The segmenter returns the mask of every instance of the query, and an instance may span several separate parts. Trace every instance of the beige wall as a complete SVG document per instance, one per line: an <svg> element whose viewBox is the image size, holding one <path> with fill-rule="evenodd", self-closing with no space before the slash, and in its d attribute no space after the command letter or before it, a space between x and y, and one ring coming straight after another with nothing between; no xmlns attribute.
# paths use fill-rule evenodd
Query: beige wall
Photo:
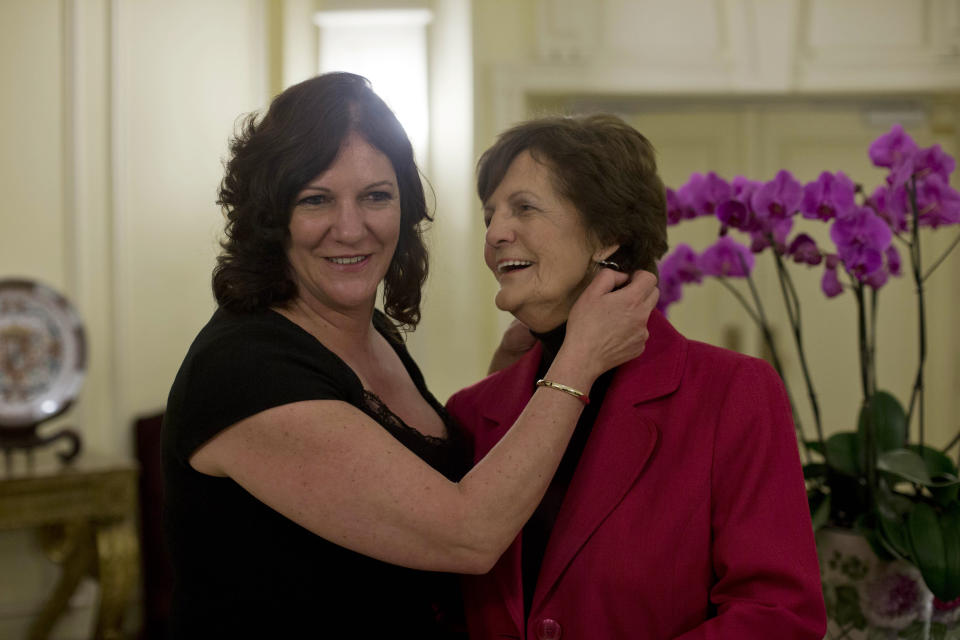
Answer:
<svg viewBox="0 0 960 640"><path fill-rule="evenodd" d="M958 43L958 17L945 2L911 3L830 2L826 0L778 0L766 3L705 1L694 15L684 10L689 3L555 0L523 2L479 0L474 3L475 147L479 154L500 130L518 120L543 114L603 110L618 112L653 139L666 183L679 187L693 171L716 171L729 179L741 173L755 179L769 179L781 168L791 169L802 181L814 179L820 170L844 170L871 190L884 175L870 165L866 147L903 112L908 130L922 146L939 142L951 154L960 148L960 63L950 52ZM850 294L827 302L819 292L819 270L797 274L802 293L807 346L827 432L851 428L860 391L857 372L855 308ZM960 411L960 340L952 328L960 312L960 254L955 253L928 283L927 439L944 446L960 427L955 417ZM916 370L916 310L908 278L893 281L881 292L878 355L880 384L906 402ZM734 333L746 353L761 354L758 334L733 297L715 282L686 289L685 299L670 311L676 326L690 337L722 345ZM811 414L768 254L760 256L758 275L787 362L788 376L808 433L812 433ZM716 225L701 220L669 229L670 245L685 241L702 250L716 235ZM953 240L957 227L924 235L925 258L930 261ZM852 40L834 26L854 21L863 26ZM828 242L825 224L817 237Z"/></svg>
<svg viewBox="0 0 960 640"><path fill-rule="evenodd" d="M5 98L0 102L0 190L5 196L0 222L0 277L18 276L38 279L66 293L86 322L90 365L79 403L57 422L78 427L88 451L131 457L131 421L136 415L163 407L170 384L189 342L214 308L208 282L222 219L214 201L227 141L238 113L263 106L267 98L265 0L6 0L0 3L0 80ZM0 566L19 570L0 572L0 637L21 637L41 595L51 591L57 573L37 551L35 540L23 532L0 533ZM85 637L93 594L88 589L55 637Z"/></svg>
<svg viewBox="0 0 960 640"><path fill-rule="evenodd" d="M264 104L266 97L263 1L85 2L15 0L0 4L3 34L2 79L6 98L0 106L3 145L0 160L0 184L6 197L0 240L0 274L37 278L65 292L78 308L87 325L90 348L90 371L78 406L64 419L79 424L87 449L109 453L129 453L129 420L136 414L162 407L171 379L191 337L213 309L207 281L222 220L214 201L227 141L236 115Z"/></svg>

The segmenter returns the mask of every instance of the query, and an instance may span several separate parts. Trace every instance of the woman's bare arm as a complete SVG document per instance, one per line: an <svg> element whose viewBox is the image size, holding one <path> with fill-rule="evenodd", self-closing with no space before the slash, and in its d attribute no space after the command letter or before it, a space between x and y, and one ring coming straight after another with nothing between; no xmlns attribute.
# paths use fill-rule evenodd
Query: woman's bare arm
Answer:
<svg viewBox="0 0 960 640"><path fill-rule="evenodd" d="M538 389L507 434L458 484L448 481L357 409L345 403L331 400L301 402L272 408L234 424L201 447L190 460L195 469L212 475L229 476L261 501L320 536L345 547L385 561L419 569L482 574L490 569L534 510L559 463L584 404L575 398L552 389ZM611 291L626 275L604 272L587 288L570 314L567 338L546 377L586 391L601 373L641 354L646 340L646 319L656 303L657 293L652 274L638 274L622 289Z"/></svg>

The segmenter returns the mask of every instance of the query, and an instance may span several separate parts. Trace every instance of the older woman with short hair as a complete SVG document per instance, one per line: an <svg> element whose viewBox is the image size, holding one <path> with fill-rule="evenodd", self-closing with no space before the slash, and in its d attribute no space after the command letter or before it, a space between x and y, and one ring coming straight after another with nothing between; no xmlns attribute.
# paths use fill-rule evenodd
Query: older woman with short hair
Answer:
<svg viewBox="0 0 960 640"><path fill-rule="evenodd" d="M666 250L666 205L652 146L641 134L615 116L535 119L506 131L480 159L477 184L486 226L484 257L500 286L495 302L532 330L538 343L513 365L452 396L447 409L470 431L478 460L504 437L532 394L542 388L581 399L586 404L558 470L529 522L489 574L465 577L467 618L473 638L592 638L820 640L826 626L812 531L790 410L781 381L766 362L684 338L658 312L649 317L649 342L643 354L598 377L589 388L551 385L549 369L569 328L570 313L603 265L622 270L651 269Z"/></svg>

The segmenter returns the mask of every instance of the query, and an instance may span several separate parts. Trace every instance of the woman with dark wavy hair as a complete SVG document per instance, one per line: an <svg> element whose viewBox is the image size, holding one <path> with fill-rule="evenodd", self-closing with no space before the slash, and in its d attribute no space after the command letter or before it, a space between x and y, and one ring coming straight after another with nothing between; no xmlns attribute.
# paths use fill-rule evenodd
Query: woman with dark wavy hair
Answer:
<svg viewBox="0 0 960 640"><path fill-rule="evenodd" d="M410 143L392 112L360 76L335 72L292 86L274 99L264 116L248 116L233 143L219 197L227 218L223 248L212 281L219 308L191 345L171 390L165 419L163 444L167 534L176 575L171 628L173 638L312 638L455 637L459 593L449 573L483 573L493 565L540 501L584 404L548 388L533 396L507 436L474 467L465 436L428 390L396 327L415 328L428 261L420 230L429 217ZM602 372L641 353L645 343L645 322L657 298L651 274L628 276L604 269L583 294L584 303L572 310L566 339L547 376L558 384L587 389ZM374 309L379 284L384 286L384 313Z"/></svg>

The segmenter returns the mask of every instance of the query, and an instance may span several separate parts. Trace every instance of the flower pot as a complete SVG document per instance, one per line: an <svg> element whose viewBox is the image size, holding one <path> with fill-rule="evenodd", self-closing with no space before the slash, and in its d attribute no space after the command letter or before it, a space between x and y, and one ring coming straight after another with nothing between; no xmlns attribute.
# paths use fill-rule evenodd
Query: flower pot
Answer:
<svg viewBox="0 0 960 640"><path fill-rule="evenodd" d="M864 537L848 529L826 528L817 532L817 545L828 624L826 639L873 640L960 640L960 599L947 603L937 600L925 585L918 570L902 560L885 560L878 557Z"/></svg>

